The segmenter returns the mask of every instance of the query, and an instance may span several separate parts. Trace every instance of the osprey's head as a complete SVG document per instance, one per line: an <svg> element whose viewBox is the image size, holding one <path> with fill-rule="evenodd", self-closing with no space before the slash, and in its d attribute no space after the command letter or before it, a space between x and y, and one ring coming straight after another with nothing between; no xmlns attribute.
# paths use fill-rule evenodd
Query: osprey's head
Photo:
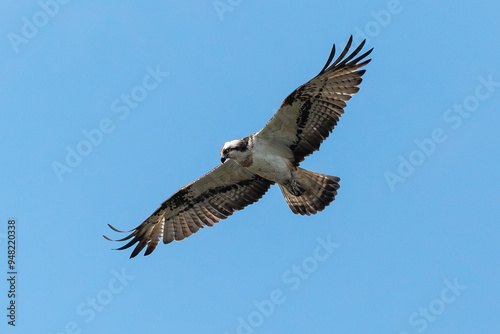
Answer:
<svg viewBox="0 0 500 334"><path fill-rule="evenodd" d="M248 143L249 141L247 137L243 139L239 139L230 141L225 143L221 150L221 162L224 163L228 159L233 159L237 162L242 165L248 164L251 161L248 161L251 154L248 147Z"/></svg>

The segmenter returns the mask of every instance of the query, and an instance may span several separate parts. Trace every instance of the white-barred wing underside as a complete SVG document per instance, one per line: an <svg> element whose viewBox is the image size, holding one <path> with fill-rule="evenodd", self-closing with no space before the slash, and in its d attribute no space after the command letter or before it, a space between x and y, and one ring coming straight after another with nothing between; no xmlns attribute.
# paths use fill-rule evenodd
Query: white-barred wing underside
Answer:
<svg viewBox="0 0 500 334"><path fill-rule="evenodd" d="M128 236L116 241L123 241L133 239L118 250L125 249L137 244L130 257L135 257L141 250L147 247L144 255L149 255L162 239L165 244L177 240L181 240L193 234L205 226L212 226L220 220L228 217L235 212L259 200L267 191L273 182L262 178L248 171L233 161L227 161L192 183L180 189L160 206L154 213L135 229L126 232L132 232ZM110 225L113 230L123 232L118 230Z"/></svg>
<svg viewBox="0 0 500 334"><path fill-rule="evenodd" d="M348 100L359 90L358 86L362 81L361 77L366 70L357 70L367 64L372 60L363 60L370 54L372 49L359 56L358 55L365 44L364 40L348 57L347 54L352 43L352 35L345 48L338 58L332 63L335 52L335 45L333 48L327 63L319 74L308 82L299 87L286 98L276 113L272 118L256 136L280 146L287 147L291 150L294 158L294 163L298 165L307 156L319 149L320 145L329 135L337 123L342 114Z"/></svg>

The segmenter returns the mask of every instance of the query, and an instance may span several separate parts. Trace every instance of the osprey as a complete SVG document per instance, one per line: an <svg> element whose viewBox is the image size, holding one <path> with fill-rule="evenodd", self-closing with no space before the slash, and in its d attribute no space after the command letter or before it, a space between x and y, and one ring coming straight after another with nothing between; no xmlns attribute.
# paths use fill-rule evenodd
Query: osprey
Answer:
<svg viewBox="0 0 500 334"><path fill-rule="evenodd" d="M117 242L132 239L118 250L126 249L138 243L130 257L135 257L142 249L146 248L145 255L150 255L162 239L165 244L188 237L205 226L212 226L220 220L228 217L237 211L259 200L274 183L278 184L287 203L294 214L311 215L321 211L333 201L339 188L339 178L306 170L299 167L304 158L319 149L321 143L326 139L337 123L348 100L359 90L358 86L365 71L359 69L369 63L372 59L364 59L371 53L372 49L358 56L364 45L364 40L351 54L347 55L352 43L352 35L346 46L338 58L332 63L335 52L335 44L326 63L317 76L295 90L284 100L276 113L260 131L245 138L231 141L224 144L221 151L221 164L197 180L179 190L169 198L148 218L133 230L121 231L109 225L115 232L132 233Z"/></svg>

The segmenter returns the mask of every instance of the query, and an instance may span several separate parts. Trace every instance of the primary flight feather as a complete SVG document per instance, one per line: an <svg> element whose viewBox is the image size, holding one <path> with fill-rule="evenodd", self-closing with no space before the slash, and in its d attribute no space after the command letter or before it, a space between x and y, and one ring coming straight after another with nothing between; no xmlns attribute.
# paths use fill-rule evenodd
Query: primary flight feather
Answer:
<svg viewBox="0 0 500 334"><path fill-rule="evenodd" d="M335 44L325 65L318 75L292 92L283 102L274 116L260 131L245 138L235 140L225 143L221 151L221 160L222 164L197 180L179 190L169 198L147 219L132 231L120 231L109 225L114 231L131 233L124 238L116 241L130 241L118 249L122 250L137 244L130 257L134 257L146 247L145 255L150 255L162 239L165 244L186 238L205 226L212 226L220 220L229 217L233 212L241 209L259 200L274 183L278 184L286 201L293 213L304 215L314 214L321 211L333 201L339 188L339 178L306 170L299 167L304 158L317 150L333 129L341 116L348 100L358 91L365 70L359 70L371 61L365 58L371 53L372 49L359 55L366 41L363 41L353 52L348 55L352 42L352 35L346 46L338 58L334 62Z"/></svg>

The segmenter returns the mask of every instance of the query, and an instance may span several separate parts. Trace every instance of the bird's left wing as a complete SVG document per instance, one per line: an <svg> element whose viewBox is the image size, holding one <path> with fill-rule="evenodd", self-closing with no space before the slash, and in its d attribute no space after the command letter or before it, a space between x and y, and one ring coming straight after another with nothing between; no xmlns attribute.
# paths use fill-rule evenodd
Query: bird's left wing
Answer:
<svg viewBox="0 0 500 334"><path fill-rule="evenodd" d="M228 160L197 180L179 190L162 204L154 213L135 229L126 232L132 232L127 237L115 241L123 241L133 239L118 250L129 248L138 242L130 257L135 257L141 250L147 247L145 255L149 255L156 247L162 238L165 244L177 240L181 240L191 235L205 226L212 226L220 220L228 217L235 211L239 210L259 200L267 191L273 182L255 175L231 160ZM116 229L109 225L114 231L123 232Z"/></svg>
<svg viewBox="0 0 500 334"><path fill-rule="evenodd" d="M298 165L308 155L319 149L321 143L326 139L337 123L348 100L359 90L358 85L362 82L361 78L365 71L359 69L369 63L370 59L364 59L371 53L371 49L360 55L359 54L365 44L364 40L352 53L348 54L353 39L352 35L346 46L337 59L333 61L335 50L334 46L325 66L319 74L308 82L299 87L286 98L276 113L260 132L254 134L257 137L282 148L286 147L293 158L294 163Z"/></svg>

